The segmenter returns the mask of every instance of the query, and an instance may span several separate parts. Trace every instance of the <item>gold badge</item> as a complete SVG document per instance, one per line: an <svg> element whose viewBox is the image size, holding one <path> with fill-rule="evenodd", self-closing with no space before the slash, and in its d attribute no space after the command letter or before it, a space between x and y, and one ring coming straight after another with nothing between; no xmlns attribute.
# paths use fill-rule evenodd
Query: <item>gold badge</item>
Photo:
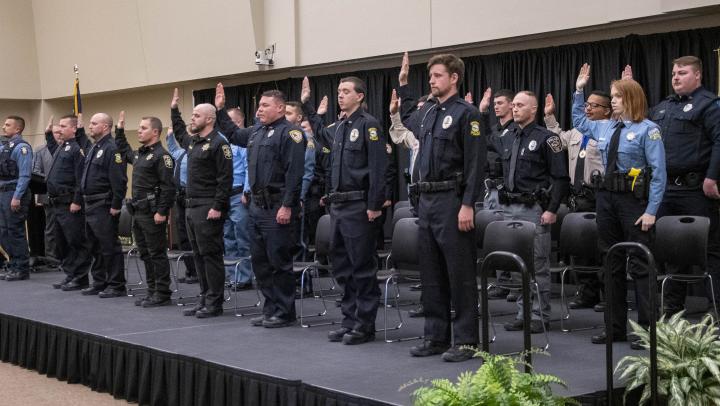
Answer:
<svg viewBox="0 0 720 406"><path fill-rule="evenodd" d="M377 133L377 129L375 128L369 128L368 130L369 136L369 140L372 141L378 141L379 138Z"/></svg>
<svg viewBox="0 0 720 406"><path fill-rule="evenodd" d="M387 154L392 154L392 148L390 144L388 143L386 143L386 150Z"/></svg>
<svg viewBox="0 0 720 406"><path fill-rule="evenodd" d="M151 153L147 155L146 160L149 161L153 159L153 154Z"/></svg>
<svg viewBox="0 0 720 406"><path fill-rule="evenodd" d="M658 128L654 128L650 130L648 134L650 140L656 141L661 139L661 134L659 129Z"/></svg>
<svg viewBox="0 0 720 406"><path fill-rule="evenodd" d="M292 130L288 132L291 138L295 143L299 143L302 142L303 139L303 135L301 131L299 130Z"/></svg>
<svg viewBox="0 0 720 406"><path fill-rule="evenodd" d="M172 158L168 155L164 155L163 157L164 163L167 168L172 169L174 163Z"/></svg>
<svg viewBox="0 0 720 406"><path fill-rule="evenodd" d="M120 153L116 153L115 156L115 161L117 164L121 164L122 162L122 157ZM101 150L100 152L102 152ZM100 153L99 155L101 155Z"/></svg>
<svg viewBox="0 0 720 406"><path fill-rule="evenodd" d="M480 136L481 132L480 131L480 123L477 121L473 121L470 123L471 127L471 136Z"/></svg>
<svg viewBox="0 0 720 406"><path fill-rule="evenodd" d="M328 154L332 151L329 148L325 147L323 147L322 150L323 153Z"/></svg>
<svg viewBox="0 0 720 406"><path fill-rule="evenodd" d="M205 143L202 147L202 151L207 151L209 149L210 145L209 143Z"/></svg>
<svg viewBox="0 0 720 406"><path fill-rule="evenodd" d="M24 146L22 147L21 148L21 154L23 155L27 155L28 151L28 149Z"/></svg>
<svg viewBox="0 0 720 406"><path fill-rule="evenodd" d="M193 145L191 145L193 144L189 145L189 149L192 150L193 149Z"/></svg>
<svg viewBox="0 0 720 406"><path fill-rule="evenodd" d="M350 134L350 140L351 142L355 142L358 138L359 136L359 132L357 129L353 129Z"/></svg>
<svg viewBox="0 0 720 406"><path fill-rule="evenodd" d="M554 153L558 153L562 151L562 143L559 137L557 136L551 136L546 141L549 146Z"/></svg>
<svg viewBox="0 0 720 406"><path fill-rule="evenodd" d="M232 158L232 153L231 149L229 145L222 145L222 150L225 158L231 160Z"/></svg>
<svg viewBox="0 0 720 406"><path fill-rule="evenodd" d="M314 142L312 140L308 140L307 147L309 149L314 149L315 147Z"/></svg>

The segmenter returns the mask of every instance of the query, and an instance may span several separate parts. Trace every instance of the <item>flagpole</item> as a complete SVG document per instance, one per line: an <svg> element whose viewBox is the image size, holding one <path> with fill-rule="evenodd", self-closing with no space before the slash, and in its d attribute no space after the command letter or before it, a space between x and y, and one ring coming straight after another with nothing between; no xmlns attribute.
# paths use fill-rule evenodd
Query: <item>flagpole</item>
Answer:
<svg viewBox="0 0 720 406"><path fill-rule="evenodd" d="M714 50L716 54L717 58L717 93L720 97L720 48Z"/></svg>

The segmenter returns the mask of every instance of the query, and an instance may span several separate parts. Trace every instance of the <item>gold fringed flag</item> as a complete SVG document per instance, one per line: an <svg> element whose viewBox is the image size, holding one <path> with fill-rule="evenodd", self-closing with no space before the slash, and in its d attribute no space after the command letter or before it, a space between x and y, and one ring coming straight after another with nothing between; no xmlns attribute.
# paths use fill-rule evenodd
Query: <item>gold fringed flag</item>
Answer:
<svg viewBox="0 0 720 406"><path fill-rule="evenodd" d="M82 105L80 89L79 82L79 72L78 67L76 64L74 67L75 73L75 77L73 93L73 111L75 115L82 113Z"/></svg>

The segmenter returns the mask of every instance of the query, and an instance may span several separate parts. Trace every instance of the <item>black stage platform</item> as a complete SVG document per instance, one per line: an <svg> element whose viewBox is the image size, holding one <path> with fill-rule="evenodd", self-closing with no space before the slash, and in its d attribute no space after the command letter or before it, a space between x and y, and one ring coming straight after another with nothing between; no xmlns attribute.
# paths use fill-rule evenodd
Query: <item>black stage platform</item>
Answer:
<svg viewBox="0 0 720 406"><path fill-rule="evenodd" d="M399 388L412 380L444 377L454 379L461 371L479 368L480 360L455 364L442 362L439 357L415 358L409 356L408 349L419 341L385 343L379 334L376 342L355 346L327 342L326 335L329 327L267 329L249 326L249 317L235 317L230 311L221 317L203 320L181 316L181 307L173 306L150 309L135 307L131 297L105 299L52 289L51 284L62 278L59 273L32 274L30 281L0 282L0 359L64 380L85 384L96 390L142 404L163 405L312 405L411 404L412 387L403 390ZM588 342L597 329L567 333L560 332L559 322L552 322L550 357L536 355L534 361L537 370L557 375L568 383L568 395L581 396L605 389L604 347ZM504 332L501 324L512 316L494 317L498 335L490 350L495 353L516 351L522 347L522 334ZM569 325L577 327L601 323L603 315L590 310L575 311ZM402 329L391 333L393 337L421 335L422 319L407 319ZM491 305L492 313L513 311L515 304L494 300ZM616 360L632 351L625 342L615 346ZM239 292L241 302L253 302L254 291ZM329 320L340 318L339 309L329 303ZM402 290L403 299L417 299L418 293ZM307 300L306 310L320 308L319 302ZM559 318L559 300L553 299L553 315ZM533 344L544 345L543 335L533 335ZM187 290L197 291L197 285L180 285ZM382 327L383 316L381 307L377 327ZM582 397L584 404L590 404L592 396ZM391 317L395 319L394 309L389 309Z"/></svg>

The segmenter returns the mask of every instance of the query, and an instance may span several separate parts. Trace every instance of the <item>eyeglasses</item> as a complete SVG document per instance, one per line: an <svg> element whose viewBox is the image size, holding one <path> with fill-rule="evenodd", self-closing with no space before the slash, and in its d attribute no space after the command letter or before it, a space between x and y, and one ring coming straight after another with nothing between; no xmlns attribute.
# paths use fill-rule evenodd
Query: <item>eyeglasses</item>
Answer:
<svg viewBox="0 0 720 406"><path fill-rule="evenodd" d="M586 108L591 107L592 109L601 108L609 108L609 106L593 103L586 102L583 104L584 108Z"/></svg>

